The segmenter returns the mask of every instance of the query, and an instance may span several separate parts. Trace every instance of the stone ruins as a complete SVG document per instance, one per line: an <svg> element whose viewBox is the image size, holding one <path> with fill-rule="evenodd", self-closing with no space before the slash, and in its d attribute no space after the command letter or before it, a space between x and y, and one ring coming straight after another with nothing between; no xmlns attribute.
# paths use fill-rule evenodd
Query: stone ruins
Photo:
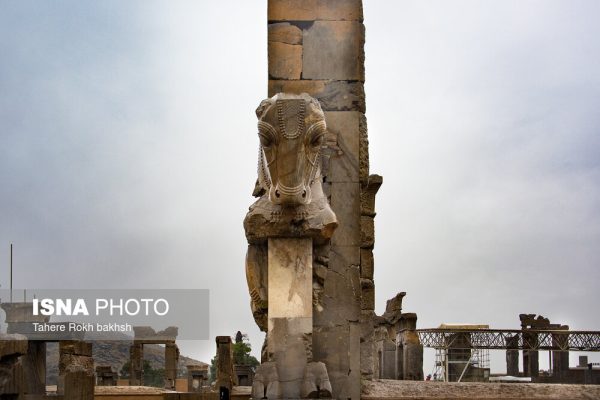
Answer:
<svg viewBox="0 0 600 400"><path fill-rule="evenodd" d="M2 303L9 331L0 334L0 398L14 400L55 397L61 400L92 400L95 396L121 398L129 392L108 390L116 384L143 385L143 353L145 344L165 345L165 383L163 391L151 392L138 387L128 393L136 396L196 400L333 398L337 399L430 398L481 398L482 393L493 393L495 399L535 398L599 398L600 390L571 385L539 386L549 396L539 397L533 385L477 383L409 382L423 380L423 347L445 350L446 380L489 379L489 369L471 366L473 348L506 349L507 374L537 382L550 382L539 371L539 350L552 351L553 382L600 383L600 371L582 358L577 371L569 370L568 350L600 351L599 332L570 332L568 326L550 323L548 319L532 314L521 314L521 330L454 329L417 329L417 314L402 311L403 291L388 301L383 316L375 315L374 262L376 195L384 179L370 172L364 84L364 33L362 0L268 0L268 94L256 110L258 130L258 172L252 195L256 197L243 222L248 245L245 266L253 319L266 335L258 368L234 364L232 337L216 336L215 383L210 387L208 365L188 364L186 377L178 377L177 327L170 327L159 333L148 327L134 327L135 336L130 349L131 372L126 382L121 382L111 366L99 365L94 369L91 344L76 336L59 342L59 382L56 395L46 395L46 342L23 328L35 322L49 322L47 317L32 316L31 303ZM523 374L519 370L519 351L523 351ZM581 344L571 344L571 338L580 338ZM482 336L488 345L476 342Z"/></svg>

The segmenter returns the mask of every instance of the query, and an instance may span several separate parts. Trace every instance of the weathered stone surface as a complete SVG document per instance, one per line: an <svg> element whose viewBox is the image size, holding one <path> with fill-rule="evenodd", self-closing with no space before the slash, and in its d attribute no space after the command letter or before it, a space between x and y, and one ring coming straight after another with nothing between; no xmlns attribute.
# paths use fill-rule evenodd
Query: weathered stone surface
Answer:
<svg viewBox="0 0 600 400"><path fill-rule="evenodd" d="M369 154L368 150L369 148L368 137L367 122L365 114L361 114L359 124L360 139L359 164L359 176L360 180L363 185L368 184L369 174Z"/></svg>
<svg viewBox="0 0 600 400"><path fill-rule="evenodd" d="M373 378L374 358L373 359L374 351L374 326L373 319L375 315L374 311L370 310L362 310L360 316L360 355L361 359L360 363L361 375L364 379L369 379Z"/></svg>
<svg viewBox="0 0 600 400"><path fill-rule="evenodd" d="M339 222L339 226L332 237L331 242L333 246L359 246L361 238L359 217L360 213L360 187L359 183L347 182L339 182L332 185L331 192L331 206L335 213Z"/></svg>
<svg viewBox="0 0 600 400"><path fill-rule="evenodd" d="M277 366L275 362L264 362L257 367L252 388L252 398L257 399L262 399L265 397L269 399L278 399L282 398L281 387L279 381L280 379L277 370Z"/></svg>
<svg viewBox="0 0 600 400"><path fill-rule="evenodd" d="M383 182L383 178L379 175L369 175L369 177L366 185L361 185L361 215L371 217L375 217L376 213L375 208L375 203L376 195Z"/></svg>
<svg viewBox="0 0 600 400"><path fill-rule="evenodd" d="M363 113L366 111L365 101L364 84L361 82L353 82L333 80L275 80L271 79L269 82L269 97L281 92L301 94L302 93L307 93L320 101L323 111L359 111Z"/></svg>
<svg viewBox="0 0 600 400"><path fill-rule="evenodd" d="M339 21L316 21L311 27L304 31L303 39L302 70L302 79L323 79L364 81L364 27L361 22Z"/></svg>
<svg viewBox="0 0 600 400"><path fill-rule="evenodd" d="M294 45L302 45L302 30L296 26L291 24L287 22L283 22L279 23L268 24L268 42L277 42L289 44Z"/></svg>
<svg viewBox="0 0 600 400"><path fill-rule="evenodd" d="M216 336L217 354L216 376L215 387L221 392L226 391L229 395L235 382L235 376L233 366L233 357L231 336Z"/></svg>
<svg viewBox="0 0 600 400"><path fill-rule="evenodd" d="M307 364L304 374L304 380L300 394L302 398L330 398L332 394L332 388L329 379L326 366L323 362L311 362Z"/></svg>
<svg viewBox="0 0 600 400"><path fill-rule="evenodd" d="M313 354L314 360L323 362L328 366L329 377L335 398L341 398L346 399L351 397L349 394L350 389L349 384L350 362L349 353L354 350L349 347L350 333L349 323L341 326L327 327L315 327L313 333Z"/></svg>
<svg viewBox="0 0 600 400"><path fill-rule="evenodd" d="M516 335L506 339L506 346L513 349L506 350L506 365L507 375L512 376L519 376L519 358L518 341L519 337Z"/></svg>
<svg viewBox="0 0 600 400"><path fill-rule="evenodd" d="M7 335L3 333L0 333L0 358L11 356L17 357L23 355L27 353L28 346L28 342L26 337L22 335L15 334Z"/></svg>
<svg viewBox="0 0 600 400"><path fill-rule="evenodd" d="M28 349L28 342L25 336L15 334L11 335L0 333L0 395L8 395L8 399L12 395L19 394L23 389L21 386L23 369L19 363L19 357L27 353Z"/></svg>
<svg viewBox="0 0 600 400"><path fill-rule="evenodd" d="M273 238L268 240L268 274L269 332L271 328L271 319L276 318L284 318L303 317L312 318L312 241L307 239Z"/></svg>
<svg viewBox="0 0 600 400"><path fill-rule="evenodd" d="M371 249L360 249L360 258L361 274L361 278L370 279L372 280L374 276L374 260L373 253Z"/></svg>
<svg viewBox="0 0 600 400"><path fill-rule="evenodd" d="M361 387L361 374L360 367L361 363L360 358L360 347L361 329L359 321L351 321L349 328L349 342L350 348L349 361L350 369L348 378L349 390L349 398L354 399L360 399Z"/></svg>
<svg viewBox="0 0 600 400"><path fill-rule="evenodd" d="M81 341L61 341L59 344L59 369L58 394L62 394L65 400L93 400L94 396L94 362L92 356L92 344Z"/></svg>
<svg viewBox="0 0 600 400"><path fill-rule="evenodd" d="M375 240L374 233L374 219L371 217L361 216L360 222L361 228L361 248L373 248Z"/></svg>
<svg viewBox="0 0 600 400"><path fill-rule="evenodd" d="M487 382L483 383L471 382L438 382L432 381L425 383L419 382L388 380L363 382L362 399L367 400L385 399L410 400L420 399L422 400L461 399L514 400L518 399L525 400L557 400L574 399L583 400L600 398L600 385L577 385L514 383L497 383Z"/></svg>
<svg viewBox="0 0 600 400"><path fill-rule="evenodd" d="M361 310L374 310L375 306L375 286L373 281L369 279L360 279L362 292L361 301Z"/></svg>
<svg viewBox="0 0 600 400"><path fill-rule="evenodd" d="M355 20L362 21L363 17L362 1L358 0L306 0L299 2L296 0L268 0L268 21L302 21L325 20Z"/></svg>
<svg viewBox="0 0 600 400"><path fill-rule="evenodd" d="M300 79L302 71L302 58L303 48L299 45L293 45L277 42L268 42L268 59L269 77L277 79Z"/></svg>
<svg viewBox="0 0 600 400"><path fill-rule="evenodd" d="M404 315L405 318L411 318L410 316L414 314L411 314L402 314L402 301L406 294L406 292L400 292L391 299L386 302L386 310L382 316L388 324L393 325L397 323ZM414 316L416 322L416 314Z"/></svg>
<svg viewBox="0 0 600 400"><path fill-rule="evenodd" d="M94 373L90 366L86 366L84 369L73 371L68 373L62 378L64 383L64 391L63 400L94 400ZM93 361L91 365L93 366Z"/></svg>
<svg viewBox="0 0 600 400"><path fill-rule="evenodd" d="M180 353L178 347L175 343L167 343L165 346L165 388L171 390L175 390L176 381L177 377L177 369L179 358Z"/></svg>
<svg viewBox="0 0 600 400"><path fill-rule="evenodd" d="M408 380L423 381L423 346L419 344L410 342L404 344L403 357L403 376L404 380ZM411 335L415 336L417 334L412 331Z"/></svg>
<svg viewBox="0 0 600 400"><path fill-rule="evenodd" d="M130 371L129 384L133 386L142 385L142 370L143 366L142 362L143 358L143 348L142 344L134 342L130 348Z"/></svg>
<svg viewBox="0 0 600 400"><path fill-rule="evenodd" d="M357 272L358 266L354 267L346 267L343 273L334 272L331 268L324 285L323 307L324 311L320 312L316 312L314 317L316 326L330 326L346 324L350 320L355 319L360 309L360 285ZM337 264L336 260L332 258L332 265ZM340 299L345 299L341 303Z"/></svg>
<svg viewBox="0 0 600 400"><path fill-rule="evenodd" d="M325 112L325 116L329 132L336 136L336 144L329 161L329 172L326 179L330 182L359 182L359 116L360 112Z"/></svg>

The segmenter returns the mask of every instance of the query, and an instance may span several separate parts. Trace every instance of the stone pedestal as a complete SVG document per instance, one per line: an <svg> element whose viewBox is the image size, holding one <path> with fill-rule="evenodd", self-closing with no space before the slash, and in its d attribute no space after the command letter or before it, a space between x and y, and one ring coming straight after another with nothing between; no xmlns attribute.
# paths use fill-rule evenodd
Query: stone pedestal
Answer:
<svg viewBox="0 0 600 400"><path fill-rule="evenodd" d="M268 322L268 336L267 347L269 360L276 363L282 398L300 398L300 388L308 360L312 358L312 241L308 239L268 239L268 283L269 287L268 300L269 305Z"/></svg>
<svg viewBox="0 0 600 400"><path fill-rule="evenodd" d="M313 362L312 357L313 306L312 239L300 238L269 238L268 243L268 302L269 306L268 319L267 350L268 362L262 364L257 370L253 386L253 398L258 399L265 396L270 399L295 399L320 396L331 397L331 388L325 364L320 362Z"/></svg>

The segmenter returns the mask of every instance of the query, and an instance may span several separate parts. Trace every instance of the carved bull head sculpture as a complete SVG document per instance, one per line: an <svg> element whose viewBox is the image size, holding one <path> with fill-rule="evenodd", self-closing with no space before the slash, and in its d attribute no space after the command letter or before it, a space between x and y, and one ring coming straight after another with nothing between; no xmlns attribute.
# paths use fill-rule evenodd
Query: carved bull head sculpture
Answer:
<svg viewBox="0 0 600 400"><path fill-rule="evenodd" d="M286 207L291 206L305 205L311 203L313 186L316 179L320 179L320 152L326 131L326 126L323 112L317 100L306 94L296 95L279 93L273 97L262 101L256 112L258 119L258 132L260 143L258 174L259 178L259 186L268 193L268 198L272 203Z"/></svg>

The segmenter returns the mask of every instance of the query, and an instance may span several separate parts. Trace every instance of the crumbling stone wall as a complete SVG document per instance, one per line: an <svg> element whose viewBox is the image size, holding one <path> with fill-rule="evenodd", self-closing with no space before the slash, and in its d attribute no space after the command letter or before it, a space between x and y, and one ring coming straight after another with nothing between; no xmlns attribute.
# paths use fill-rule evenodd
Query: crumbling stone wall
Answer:
<svg viewBox="0 0 600 400"><path fill-rule="evenodd" d="M339 225L331 240L326 270L314 269L318 280L324 283L319 306L314 309L313 356L315 361L323 361L327 366L334 397L360 399L360 378L371 378L373 374L373 348L374 286L373 282L374 210L374 197L382 181L381 177L369 175L367 126L365 115L364 70L364 34L362 0L268 0L268 31L269 97L281 92L299 94L304 92L318 99L324 112L328 130L323 157L323 188L338 219Z"/></svg>
<svg viewBox="0 0 600 400"><path fill-rule="evenodd" d="M28 346L28 341L23 335L8 335L0 333L0 397L8 399L14 399L23 394L24 378L22 365L19 361L20 357L27 354Z"/></svg>

